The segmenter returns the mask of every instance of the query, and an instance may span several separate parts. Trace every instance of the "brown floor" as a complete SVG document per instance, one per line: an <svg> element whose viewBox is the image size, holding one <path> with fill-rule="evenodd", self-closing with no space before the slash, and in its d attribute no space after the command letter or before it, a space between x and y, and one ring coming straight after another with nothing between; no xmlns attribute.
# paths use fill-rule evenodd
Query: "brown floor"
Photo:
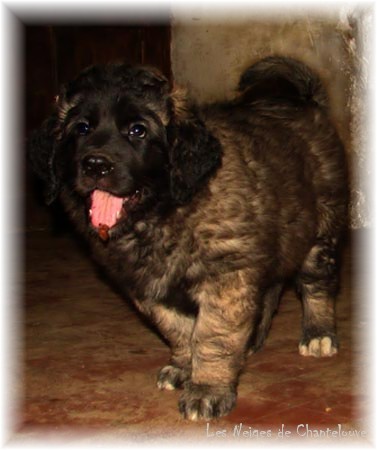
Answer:
<svg viewBox="0 0 377 450"><path fill-rule="evenodd" d="M202 422L193 423L183 420L178 413L177 404L180 392L160 392L154 387L157 370L170 358L168 348L154 333L143 324L132 309L98 275L91 262L70 235L53 236L46 231L31 228L25 236L25 260L24 398L19 431L12 437L15 442L30 442L48 439L86 443L109 441L165 442L177 438L189 442L198 439L205 442L223 440L224 429L228 440L246 441L281 437L278 430L291 431L284 439L302 439L315 438L321 429L334 441L355 439L352 435L366 433L365 441L369 440L368 422L364 414L368 399L366 386L360 380L367 367L368 361L360 341L356 338L366 321L365 308L354 308L353 301L362 289L362 280L355 277L361 256L360 246L355 246L355 251L347 250L344 264L342 290L337 309L339 338L341 346L339 355L325 359L305 358L298 355L297 346L300 333L300 304L291 290L286 291L264 349L250 358L240 379L237 408L227 417L210 423ZM245 433L235 438L234 431L242 422Z"/></svg>

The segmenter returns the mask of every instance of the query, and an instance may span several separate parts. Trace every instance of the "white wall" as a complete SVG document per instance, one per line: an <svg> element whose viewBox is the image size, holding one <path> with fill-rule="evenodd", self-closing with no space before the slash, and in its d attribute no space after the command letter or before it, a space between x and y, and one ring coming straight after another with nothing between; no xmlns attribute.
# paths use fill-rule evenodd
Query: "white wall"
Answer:
<svg viewBox="0 0 377 450"><path fill-rule="evenodd" d="M370 214L367 202L367 187L364 174L359 175L366 165L366 142L362 142L363 131L359 119L364 104L357 100L360 96L360 90L365 90L367 83L360 84L360 61L367 61L360 45L368 39L366 25L371 14L363 10L341 9L325 13L310 13L290 11L279 14L275 11L253 14L250 10L243 14L238 11L238 17L214 16L212 11L194 9L183 12L173 10L172 46L171 50L173 74L176 83L187 87L191 96L201 103L232 97L242 71L253 62L265 56L273 54L286 55L302 60L319 73L329 93L333 118L346 147L349 156L352 178L351 226L355 228L370 225Z"/></svg>

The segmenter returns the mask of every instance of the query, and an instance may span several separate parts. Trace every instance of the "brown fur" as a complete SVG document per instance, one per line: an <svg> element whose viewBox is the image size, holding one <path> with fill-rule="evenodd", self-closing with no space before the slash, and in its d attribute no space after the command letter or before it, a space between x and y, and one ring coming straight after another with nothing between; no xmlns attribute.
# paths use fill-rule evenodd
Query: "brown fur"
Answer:
<svg viewBox="0 0 377 450"><path fill-rule="evenodd" d="M286 279L295 277L304 305L303 335L300 350L302 354L319 354L314 348L322 345L326 357L337 350L333 304L337 287L338 247L347 219L347 178L343 148L322 103L325 96L315 76L304 66L290 59L269 58L249 69L241 80L241 94L232 102L199 109L190 105L179 90L170 91L162 76L148 70L124 69L126 80L112 81L111 89L118 90L117 99L124 95L140 111L150 111L147 121L149 136L135 144L120 140L112 122L106 122L110 143L103 145L103 135L96 129L84 139L70 139L71 112L67 106L57 113L64 129L56 133L56 123L48 122L43 132L34 139L34 159L41 163L52 160L47 169L35 168L45 180L52 165L57 172L51 175L53 193L48 196L59 195L64 206L79 230L90 243L94 257L168 340L172 349L171 363L160 371L157 384L162 390L185 386L179 409L185 417L192 419L217 417L228 413L235 405L237 381L249 347L254 351L263 344ZM106 244L88 224L86 199L91 181L85 178L80 169L81 159L89 147L115 160L113 173L94 182L119 196L123 186L114 175L123 176L134 183L149 179L145 172L136 176L131 169L137 163L140 172L157 153L149 149L158 139L167 163L155 162L161 172L147 185L135 210L130 210L126 219L110 231ZM70 88L75 92L88 77L95 86L98 75L89 71L65 90L60 101L62 105L71 105ZM55 146L44 160L39 155L46 135L55 134ZM109 108L107 98L112 99L107 84L96 89L106 94L98 105L100 118ZM81 102L96 95L87 88ZM143 94L139 93L138 83L143 86Z"/></svg>

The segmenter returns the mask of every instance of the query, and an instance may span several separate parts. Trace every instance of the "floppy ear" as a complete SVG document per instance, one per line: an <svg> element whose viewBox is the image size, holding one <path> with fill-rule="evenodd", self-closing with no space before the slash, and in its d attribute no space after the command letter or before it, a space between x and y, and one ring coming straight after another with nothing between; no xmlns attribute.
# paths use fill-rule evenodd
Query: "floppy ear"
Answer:
<svg viewBox="0 0 377 450"><path fill-rule="evenodd" d="M182 109L181 106L178 108L174 108L177 114L170 127L170 189L172 197L177 203L182 204L188 201L204 186L211 176L221 164L222 152L222 148L220 143L211 133L207 128L205 124L195 112Z"/></svg>
<svg viewBox="0 0 377 450"><path fill-rule="evenodd" d="M59 191L59 181L56 174L54 166L55 154L57 141L56 140L56 136L58 124L58 117L54 115L44 121L41 127L32 134L30 139L28 151L32 169L45 183L45 190L44 194L46 203L49 205L57 198Z"/></svg>

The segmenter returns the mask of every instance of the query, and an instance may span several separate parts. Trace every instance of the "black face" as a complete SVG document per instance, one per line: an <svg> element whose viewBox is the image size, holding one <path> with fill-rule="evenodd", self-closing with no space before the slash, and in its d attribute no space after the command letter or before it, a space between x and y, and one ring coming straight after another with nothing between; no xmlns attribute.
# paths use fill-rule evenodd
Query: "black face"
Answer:
<svg viewBox="0 0 377 450"><path fill-rule="evenodd" d="M75 188L84 195L95 189L101 189L119 196L127 196L144 187L148 187L150 183L161 181L161 170L167 165L167 145L165 128L156 114L151 111L136 106L132 100L126 97L87 101L75 107L67 116L63 140L74 148L73 167L71 167L75 181Z"/></svg>
<svg viewBox="0 0 377 450"><path fill-rule="evenodd" d="M85 96L79 94L78 100L73 99L72 104L65 117L61 141L56 157L57 166L61 171L59 177L71 184L70 189L76 192L85 202L89 224L96 230L106 227L112 236L129 224L136 213L144 208L150 209L152 205L162 200L169 187L168 172L168 148L166 130L161 118L163 110L160 117L157 111L162 109L164 105L153 104L149 107L131 92L120 92L117 86L105 85L103 89L85 92Z"/></svg>
<svg viewBox="0 0 377 450"><path fill-rule="evenodd" d="M220 143L208 130L195 109L189 109L184 98L170 91L168 80L155 69L117 64L95 66L84 71L73 81L66 85L58 99L56 112L31 136L30 149L30 159L37 174L44 180L46 201L51 204L59 195L72 219L82 228L87 226L104 239L119 237L132 226L135 220L161 214L188 203L194 195L198 195L221 164L222 150Z"/></svg>

